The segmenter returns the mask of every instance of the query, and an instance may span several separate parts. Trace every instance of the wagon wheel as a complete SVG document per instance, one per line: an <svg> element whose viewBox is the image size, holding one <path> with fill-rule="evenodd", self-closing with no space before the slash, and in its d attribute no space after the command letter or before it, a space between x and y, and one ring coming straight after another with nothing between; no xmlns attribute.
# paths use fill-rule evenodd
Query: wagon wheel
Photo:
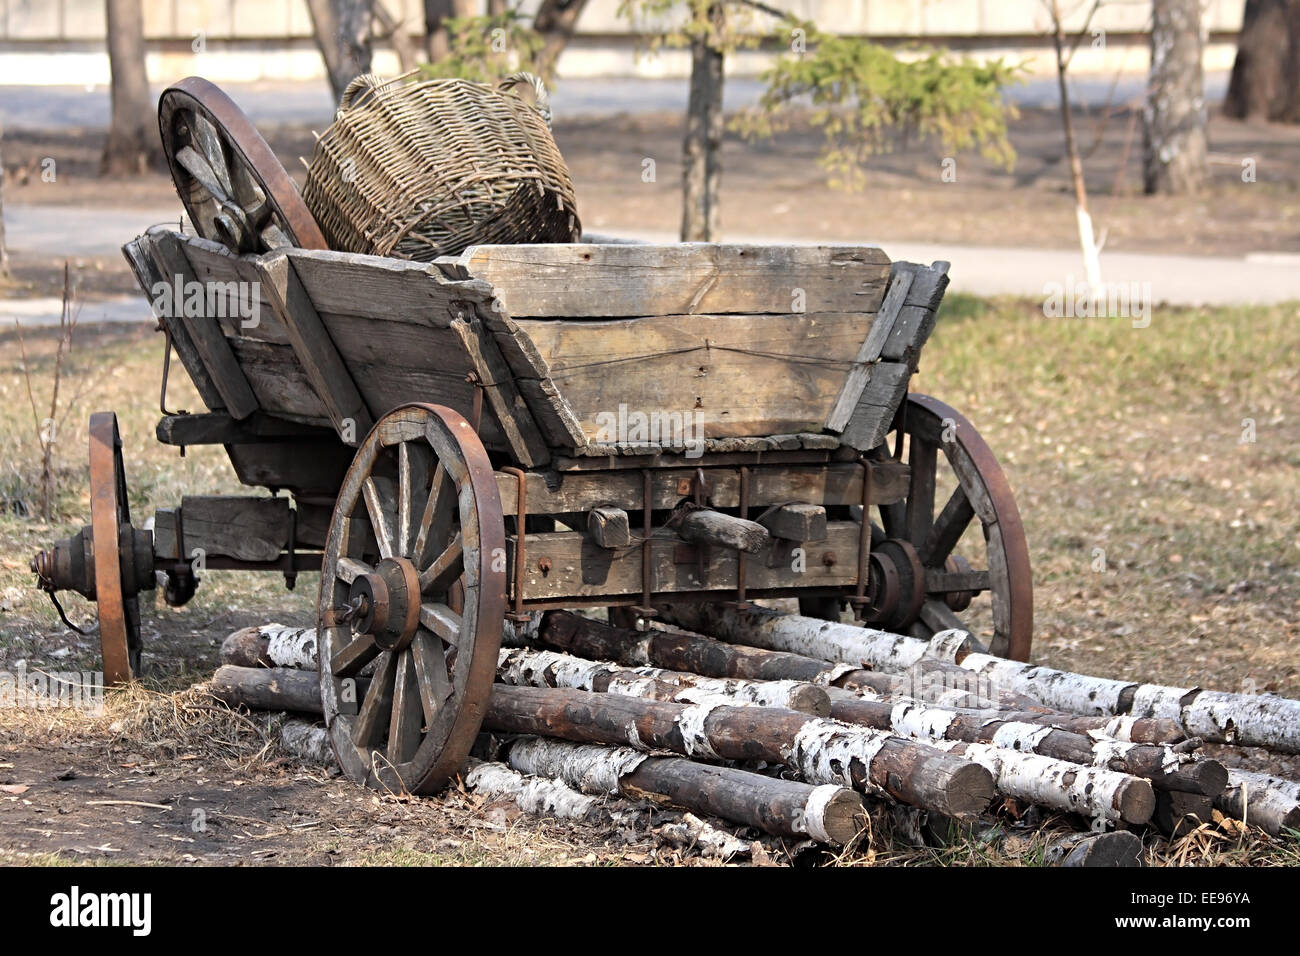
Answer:
<svg viewBox="0 0 1300 956"><path fill-rule="evenodd" d="M198 234L219 242L235 253L260 253L287 246L324 250L328 247L314 219L282 165L248 118L219 87L199 77L189 77L164 90L159 103L159 126L163 146L175 187Z"/></svg>
<svg viewBox="0 0 1300 956"><path fill-rule="evenodd" d="M946 627L964 627L955 612L963 610L985 590L991 598L993 634L989 650L994 654L1018 660L1027 660L1033 636L1033 600L1028 548L1021 519L1006 477L991 450L967 419L944 403L926 395L910 394L901 417L900 431L907 436L907 456L911 477L906 500L879 508L886 540L877 550L892 558L902 577L902 603L918 608L918 614L905 614L902 623L923 637ZM978 518L985 544L982 559L972 564L957 552L967 528ZM985 571L984 587L943 590L939 573L967 573ZM936 487L953 487L949 497L936 508ZM910 585L916 576L923 576L928 580L924 593Z"/></svg>
<svg viewBox="0 0 1300 956"><path fill-rule="evenodd" d="M124 684L140 673L142 643L138 594L142 575L152 579L152 555L139 554L139 537L131 527L120 437L116 415L111 412L99 412L90 416L90 451L89 462L94 565L93 579L99 626L102 662L106 683Z"/></svg>
<svg viewBox="0 0 1300 956"><path fill-rule="evenodd" d="M320 628L320 679L324 714L338 762L353 780L374 787L420 793L437 791L462 767L486 711L503 628L506 588L504 518L492 466L471 425L456 412L438 405L410 404L389 412L374 427L356 453L337 498L324 553L318 609Z"/></svg>

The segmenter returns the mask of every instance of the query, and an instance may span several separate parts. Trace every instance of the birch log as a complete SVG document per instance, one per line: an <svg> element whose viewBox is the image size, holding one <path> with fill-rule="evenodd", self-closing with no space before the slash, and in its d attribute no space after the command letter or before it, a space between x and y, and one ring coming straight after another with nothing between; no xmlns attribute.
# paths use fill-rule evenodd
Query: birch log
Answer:
<svg viewBox="0 0 1300 956"><path fill-rule="evenodd" d="M222 644L221 659L223 664L247 667L287 667L313 670L317 668L316 628L295 628L273 623L239 630L229 635Z"/></svg>
<svg viewBox="0 0 1300 956"><path fill-rule="evenodd" d="M281 728L280 743L283 749L309 763L324 765L335 765L336 759L326 728L317 724L302 720L287 720Z"/></svg>
<svg viewBox="0 0 1300 956"><path fill-rule="evenodd" d="M592 796L577 791L560 780L523 774L501 763L471 760L464 779L468 790L489 799L512 801L520 810L533 815L593 824L609 822L625 823L646 816L644 807L634 802L617 798ZM674 815L664 824L662 836L677 845L698 847L706 854L725 858L750 854L752 847L751 841L743 840L689 814Z"/></svg>
<svg viewBox="0 0 1300 956"><path fill-rule="evenodd" d="M1214 807L1226 815L1260 828L1275 837L1287 835L1285 831L1300 831L1300 783L1257 773L1230 768L1228 787L1214 799Z"/></svg>
<svg viewBox="0 0 1300 956"><path fill-rule="evenodd" d="M1166 746L1129 743L1106 739L1095 741L1087 736L1038 724L1004 719L999 715L969 714L916 701L871 701L841 691L832 695L832 718L920 739L962 741L992 745L1082 765L1099 767L1151 780L1152 785L1161 789L1193 792L1212 796L1220 793L1227 784L1228 772L1217 760L1199 759Z"/></svg>
<svg viewBox="0 0 1300 956"><path fill-rule="evenodd" d="M1156 807L1156 798L1150 783L1143 779L1094 767L1085 767L1031 753L1025 753L984 744L939 740L933 745L976 762L992 773L1000 792L1025 802L1104 820L1141 824L1150 821Z"/></svg>
<svg viewBox="0 0 1300 956"><path fill-rule="evenodd" d="M728 698L738 704L750 704L794 710L818 716L829 716L830 700L826 690L809 683L793 681L754 681L735 678L712 678L653 667L621 668L608 663L592 661L553 651L522 649L502 649L499 657L498 680L515 686L560 687L687 703L698 703L709 697Z"/></svg>
<svg viewBox="0 0 1300 956"><path fill-rule="evenodd" d="M741 607L695 602L657 606L662 618L670 623L735 643L879 670L902 672L927 656L934 656L930 642L870 628L787 614L756 606ZM964 638L944 649L955 664L979 645L966 633Z"/></svg>
<svg viewBox="0 0 1300 956"><path fill-rule="evenodd" d="M1096 732L1120 740L1149 743L1176 743L1185 737L1175 721L1118 717L1087 717L1048 711L1027 695L1006 692L979 675L942 660L924 658L900 675L878 672L795 654L729 644L713 638L679 631L656 630L642 631L615 627L566 611L549 611L535 634L538 642L545 647L590 659L612 661L630 666L649 665L714 677L765 680L788 679L891 696L919 698L956 709L991 710L1010 707L1016 712L1007 719L1049 724L1079 733ZM1041 713L1023 709L1036 706Z"/></svg>
<svg viewBox="0 0 1300 956"><path fill-rule="evenodd" d="M974 817L986 808L994 792L989 772L972 762L944 754L929 745L864 728L781 709L715 704L687 705L563 689L543 689L494 685L484 729L556 737L578 742L629 745L640 750L661 749L684 756L708 759L763 760L788 766L813 784L832 784L885 793L907 804L961 819Z"/></svg>
<svg viewBox="0 0 1300 956"><path fill-rule="evenodd" d="M966 631L940 631L928 642L844 624L778 613L764 608L737 609L731 606L702 604L664 606L665 619L740 643L895 672L903 671L926 657L947 660L989 679L994 686L1031 696L1051 709L1086 715L1118 715L1179 721L1188 734L1211 742L1258 746L1289 752L1300 752L1300 702L1271 695L1252 695L1165 686L1100 678L1002 659L979 651Z"/></svg>
<svg viewBox="0 0 1300 956"><path fill-rule="evenodd" d="M651 757L632 748L573 743L549 738L523 737L509 747L508 762L512 768L523 773L557 779L586 794L621 796L717 817L756 828L773 835L843 845L852 840L865 826L866 812L860 797L853 790L833 785L815 786L726 767L711 766L680 758Z"/></svg>
<svg viewBox="0 0 1300 956"><path fill-rule="evenodd" d="M615 627L565 611L550 611L546 616L537 638L543 646L592 659L613 661L626 665L650 665L718 678L741 678L755 680L792 680L920 697L953 706L985 708L998 706L1028 709L1041 706L1028 696L1002 693L975 674L946 661L925 658L903 675L876 672L796 654L735 645L709 637L678 631L659 630L641 631Z"/></svg>
<svg viewBox="0 0 1300 956"><path fill-rule="evenodd" d="M288 668L251 668L226 665L217 669L210 683L210 691L216 697L231 706L243 706L253 709L315 713L322 713L319 678L315 672Z"/></svg>
<svg viewBox="0 0 1300 956"><path fill-rule="evenodd" d="M825 662L794 654L779 654L731 645L709 638L677 631L656 630L642 631L615 627L566 611L549 611L543 619L537 637L541 646L591 659L612 661L626 666L651 665L714 677L730 677L757 680L785 679L821 683L831 667Z"/></svg>
<svg viewBox="0 0 1300 956"><path fill-rule="evenodd" d="M956 663L1004 686L1037 698L1049 707L1082 714L1114 714L1179 721L1188 734L1212 742L1264 747L1285 752L1300 752L1300 701L1264 694L1243 694L1110 680L1009 661L982 653L969 653Z"/></svg>

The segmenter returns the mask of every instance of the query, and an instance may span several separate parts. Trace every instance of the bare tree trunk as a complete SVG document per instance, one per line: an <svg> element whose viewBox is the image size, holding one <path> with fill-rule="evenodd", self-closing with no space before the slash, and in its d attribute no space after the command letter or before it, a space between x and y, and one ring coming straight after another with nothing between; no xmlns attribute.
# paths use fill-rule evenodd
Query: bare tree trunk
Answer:
<svg viewBox="0 0 1300 956"><path fill-rule="evenodd" d="M1204 184L1207 170L1206 116L1203 81L1200 0L1154 0L1151 39L1151 67L1144 113L1144 185L1147 194L1189 194L1198 192Z"/></svg>
<svg viewBox="0 0 1300 956"><path fill-rule="evenodd" d="M146 71L141 0L106 0L107 39L111 76L111 122L100 165L100 175L136 175L161 162L160 145Z"/></svg>
<svg viewBox="0 0 1300 956"><path fill-rule="evenodd" d="M449 35L444 21L449 18L463 18L472 17L478 14L478 0L424 0L425 22L426 35L425 40L427 54L430 62L436 62L448 56L450 52Z"/></svg>
<svg viewBox="0 0 1300 956"><path fill-rule="evenodd" d="M1288 122L1300 122L1300 0L1247 0L1238 48L1224 105L1224 115L1240 119L1254 118Z"/></svg>
<svg viewBox="0 0 1300 956"><path fill-rule="evenodd" d="M488 16L497 17L505 15L508 9L507 0L488 0Z"/></svg>
<svg viewBox="0 0 1300 956"><path fill-rule="evenodd" d="M697 36L691 41L692 66L686 130L684 145L682 241L713 241L719 236L720 210L721 149L723 130L723 53L709 43L709 36ZM725 15L721 2L710 6L709 17L715 28L720 29Z"/></svg>
<svg viewBox="0 0 1300 956"><path fill-rule="evenodd" d="M373 0L373 13L375 22L381 33L382 38L388 41L399 60L400 69L404 73L414 69L416 65L415 47L411 41L409 30L405 21L397 19L387 8L382 0Z"/></svg>
<svg viewBox="0 0 1300 956"><path fill-rule="evenodd" d="M370 32L372 16L372 0L306 0L313 23L314 38L321 53L335 100L339 100L347 86L355 77L369 71L371 66Z"/></svg>
<svg viewBox="0 0 1300 956"><path fill-rule="evenodd" d="M1073 128L1068 87L1066 77L1070 56L1066 49L1066 37L1057 0L1046 0L1053 25L1052 37L1055 49L1060 108L1073 188L1076 202L1076 215L1087 284L1094 293L1101 289L1102 283L1098 248L1087 203L1086 182Z"/></svg>
<svg viewBox="0 0 1300 956"><path fill-rule="evenodd" d="M445 58L450 52L449 42L444 20L455 15L452 0L424 0L425 36L425 48L429 63L435 63Z"/></svg>
<svg viewBox="0 0 1300 956"><path fill-rule="evenodd" d="M587 4L587 0L543 0L533 21L533 28L544 36L543 46L535 61L539 72L546 77L552 76L559 58L574 35L577 23Z"/></svg>

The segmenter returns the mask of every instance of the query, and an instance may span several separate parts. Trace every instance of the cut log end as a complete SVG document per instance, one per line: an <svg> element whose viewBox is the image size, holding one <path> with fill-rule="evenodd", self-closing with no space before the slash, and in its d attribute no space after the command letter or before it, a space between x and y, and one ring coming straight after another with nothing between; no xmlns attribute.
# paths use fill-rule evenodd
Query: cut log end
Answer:
<svg viewBox="0 0 1300 956"><path fill-rule="evenodd" d="M941 791L934 795L933 808L947 816L959 820L973 820L988 808L996 796L996 786L992 774L984 767L972 762L946 754L927 758L923 763L935 765L936 775L945 781ZM922 767L921 772L918 777L926 772Z"/></svg>
<svg viewBox="0 0 1300 956"><path fill-rule="evenodd" d="M867 813L860 797L848 789L840 788L826 802L821 812L820 827L835 844L842 846L847 845L866 829Z"/></svg>
<svg viewBox="0 0 1300 956"><path fill-rule="evenodd" d="M1116 793L1117 809L1123 821L1134 824L1141 824L1149 822L1156 811L1156 799L1155 792L1149 781L1139 778L1132 778Z"/></svg>

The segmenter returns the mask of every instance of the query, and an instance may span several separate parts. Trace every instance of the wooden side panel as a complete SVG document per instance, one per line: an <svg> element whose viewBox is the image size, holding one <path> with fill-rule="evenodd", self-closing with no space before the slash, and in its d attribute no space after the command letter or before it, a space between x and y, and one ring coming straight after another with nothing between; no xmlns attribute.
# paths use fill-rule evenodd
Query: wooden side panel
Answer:
<svg viewBox="0 0 1300 956"><path fill-rule="evenodd" d="M483 278L494 286L506 310L514 317L586 318L739 313L787 314L801 307L805 312L875 312L879 307L889 273L890 261L880 248L869 246L799 246L712 244L607 244L576 243L470 247L459 258L439 260L438 265L457 278Z"/></svg>
<svg viewBox="0 0 1300 956"><path fill-rule="evenodd" d="M608 321L516 320L549 368L550 378L574 414L590 443L668 441L673 428L688 438L709 439L819 431L869 329L873 317L859 313L806 313L778 315L653 315ZM646 431L638 431L638 415L646 418Z"/></svg>
<svg viewBox="0 0 1300 956"><path fill-rule="evenodd" d="M587 535L576 531L526 536L528 564L522 575L526 600L547 600L640 594L641 590L641 547L618 551L603 549ZM796 571L792 561L778 561L772 568L767 551L744 556L746 586L755 590L788 587L840 587L854 584L856 573L856 556L860 531L857 522L829 522L825 541L816 545L817 552L830 551L838 557L832 565L809 559L803 571ZM651 545L652 590L661 594L735 587L738 552L725 548L708 548L707 583L701 585L695 549L670 532L656 532ZM545 575L538 569L537 558L550 557L549 570ZM507 560L513 559L513 538L507 538Z"/></svg>

